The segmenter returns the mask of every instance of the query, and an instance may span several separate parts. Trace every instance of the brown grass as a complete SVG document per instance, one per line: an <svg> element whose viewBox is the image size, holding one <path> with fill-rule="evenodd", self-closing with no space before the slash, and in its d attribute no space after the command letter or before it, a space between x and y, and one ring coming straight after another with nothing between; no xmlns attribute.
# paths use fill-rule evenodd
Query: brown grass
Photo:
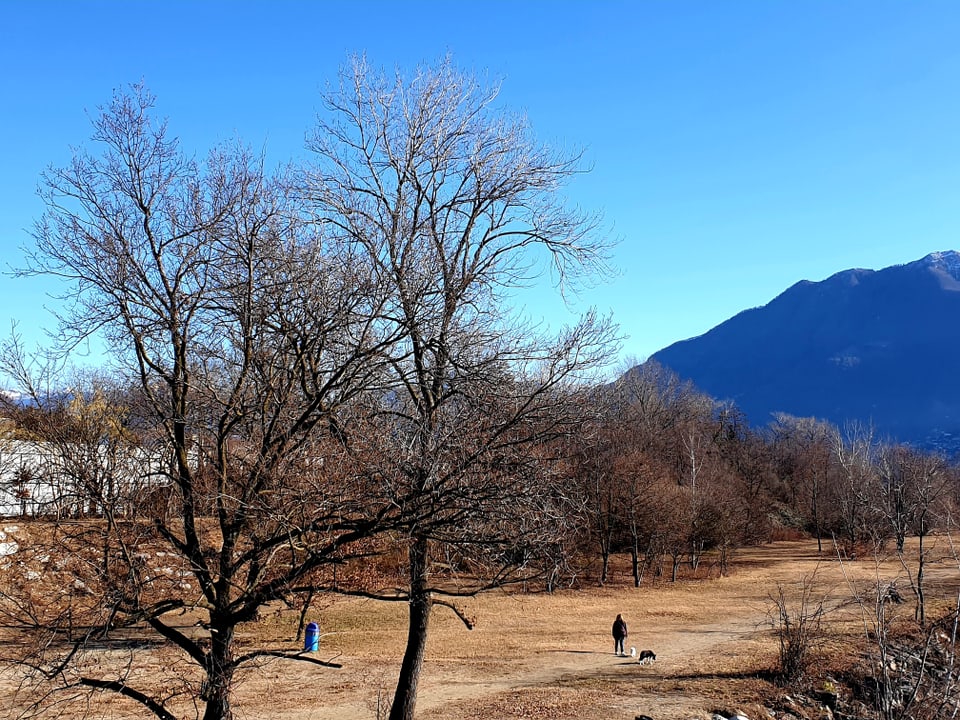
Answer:
<svg viewBox="0 0 960 720"><path fill-rule="evenodd" d="M641 712L661 720L704 717L717 710L738 710L759 717L759 706L782 692L769 680L777 662L777 642L769 621L772 611L771 595L782 585L788 598L797 598L802 578L814 578L817 597L827 601L829 638L820 649L809 680L814 684L851 663L865 645L870 606L851 603L854 587L869 594L876 583L897 579L908 602L895 609L905 623L912 617L912 602L903 569L894 557L865 558L841 563L831 556L818 557L815 542L790 540L741 551L730 576L718 578L704 566L703 576L674 584L659 582L633 589L625 567L618 566L611 584L549 594L491 593L461 602L466 612L477 619L476 629L468 631L452 612L437 606L432 619L418 707L419 718L511 719L516 718L632 718ZM405 640L405 606L346 598L328 605L311 618L321 623L321 657L344 664L340 671L286 661L269 661L242 673L238 682L237 717L302 719L375 718L377 705L390 698ZM928 566L928 591L932 604L950 605L960 588L960 571L947 542L941 539L936 562ZM240 634L244 643L294 647L295 612L270 613ZM626 647L651 648L659 657L647 666L614 655L609 629L616 614L621 612L631 628ZM111 718L142 717L139 709L115 697L93 710ZM172 649L144 650L140 657L158 669L170 663ZM15 717L16 703L7 705L4 717Z"/></svg>

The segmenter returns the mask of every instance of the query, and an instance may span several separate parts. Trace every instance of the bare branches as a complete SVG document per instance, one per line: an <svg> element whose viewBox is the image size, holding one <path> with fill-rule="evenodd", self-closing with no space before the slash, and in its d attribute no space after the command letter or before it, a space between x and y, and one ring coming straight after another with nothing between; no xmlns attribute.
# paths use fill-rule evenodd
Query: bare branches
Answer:
<svg viewBox="0 0 960 720"><path fill-rule="evenodd" d="M390 717L411 718L429 614L436 592L429 579L434 556L443 557L447 578L466 579L473 590L507 581L537 560L538 547L557 547L561 514L550 508L551 495L534 477L550 465L539 447L572 430L578 414L570 400L577 385L608 358L617 341L611 323L591 315L553 339L520 324L503 302L503 294L551 265L561 284L602 271L607 248L595 219L565 205L556 192L578 170L579 156L556 153L534 141L525 122L497 109L497 91L456 70L449 60L408 77L379 75L360 58L341 77L340 86L325 96L326 110L310 143L317 163L304 177L304 192L330 236L363 256L387 294L381 322L395 331L396 343L389 348L383 412L371 419L371 458L387 458L373 463L384 499L399 509L409 558L410 636Z"/></svg>
<svg viewBox="0 0 960 720"><path fill-rule="evenodd" d="M178 718L170 712L161 704L148 695L131 687L120 681L109 681L86 677L82 677L77 681L77 685L114 692L122 696L132 699L140 704L161 720L178 720Z"/></svg>
<svg viewBox="0 0 960 720"><path fill-rule="evenodd" d="M807 673L824 638L822 624L826 610L825 606L826 598L819 598L814 595L814 584L816 573L814 572L797 583L797 591L791 595L783 585L778 585L777 594L770 597L775 613L771 618L771 623L779 641L779 675L782 682L791 683L801 679Z"/></svg>
<svg viewBox="0 0 960 720"><path fill-rule="evenodd" d="M456 604L442 599L435 599L434 604L448 608L457 616L468 630L472 630L475 625L475 621L473 617L468 616L462 608Z"/></svg>
<svg viewBox="0 0 960 720"><path fill-rule="evenodd" d="M594 277L605 269L607 243L597 239L597 220L565 207L556 192L578 170L579 156L564 156L534 142L524 119L510 116L493 106L498 92L457 71L448 59L435 68L421 70L411 77L380 75L359 58L342 74L340 87L325 97L327 112L320 120L309 145L318 155L318 164L309 177L309 188L322 218L350 240L364 245L383 271L413 294L427 281L446 296L457 295L460 304L473 304L489 292L529 279L537 249L542 249L560 281Z"/></svg>
<svg viewBox="0 0 960 720"><path fill-rule="evenodd" d="M405 593L414 614L409 670L418 670L433 595L450 598L556 570L574 499L563 485L551 444L578 427L577 392L612 354L618 341L611 321L591 313L553 338L523 324L503 303L505 292L550 268L562 286L604 273L608 243L595 218L565 204L557 192L580 168L580 155L554 151L534 141L525 121L496 107L497 91L456 70L450 60L409 77L377 75L360 60L344 73L310 142L318 163L309 170L270 174L261 159L239 144L215 148L201 162L185 157L142 85L119 92L94 121L91 150L78 150L69 165L47 171L42 184L47 211L34 230L36 246L23 273L55 275L67 281L71 312L61 320L69 344L101 331L122 374L112 395L82 387L57 411L71 434L57 445L57 461L76 482L83 505L69 511L83 524L54 530L78 560L59 570L84 587L84 598L70 600L70 616L52 619L58 630L75 619L103 634L130 627L166 641L202 673L206 720L230 720L233 676L239 665L267 655L337 666L266 647L235 656L235 631L265 604L333 588L372 594L373 580L356 569L360 561L401 545L410 557ZM119 692L164 718L163 702L140 695L123 676L98 678L88 673L77 686ZM43 394L43 384L30 382L28 358L14 341L6 363L35 398ZM188 610L203 619L183 629L167 613ZM146 482L126 483L131 464L150 467ZM436 558L443 559L442 583L430 581ZM409 717L415 692L393 708ZM469 625L473 622L449 600L439 600Z"/></svg>
<svg viewBox="0 0 960 720"><path fill-rule="evenodd" d="M140 86L118 93L93 124L98 155L79 150L69 166L50 169L44 177L47 213L35 230L36 248L24 273L48 273L69 280L73 314L62 319L71 342L102 329L134 387L125 386L124 405L110 403L84 388L71 393L59 416L70 432L53 453L66 475L80 481L84 505L73 512L78 518L93 512L106 520L73 536L82 558L91 546L99 551L75 578L102 600L108 617L94 622L104 629L143 622L178 648L207 675L207 718L229 718L234 627L254 617L258 606L284 596L327 566L367 553L361 543L390 527L392 506L367 500L362 481L349 479L356 470L343 444L358 400L383 392L384 356L400 331L382 321L385 298L371 264L343 243L327 242L281 176L267 175L262 160L240 146L217 148L200 165L184 157L165 125L152 117L153 98ZM155 451L149 482L137 490L163 495L166 507L148 523L127 523L136 495L103 460L107 447L132 451ZM166 623L152 607L197 607L208 613L209 647ZM6 365L27 381L29 364L14 342ZM170 559L159 575L150 565L157 556ZM102 428L116 428L114 443L107 445ZM25 382L28 391L39 397L43 387Z"/></svg>
<svg viewBox="0 0 960 720"><path fill-rule="evenodd" d="M306 654L306 651L292 652L281 650L272 650L262 649L239 656L234 661L234 665L238 667L255 660L266 657L270 657L308 663L324 667L336 669L343 668L342 664L331 661L324 661Z"/></svg>

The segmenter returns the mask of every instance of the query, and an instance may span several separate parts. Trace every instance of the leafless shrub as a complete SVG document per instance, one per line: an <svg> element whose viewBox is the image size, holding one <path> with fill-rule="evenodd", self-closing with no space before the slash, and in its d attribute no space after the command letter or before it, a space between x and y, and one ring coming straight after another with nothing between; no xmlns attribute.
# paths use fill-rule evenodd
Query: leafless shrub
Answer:
<svg viewBox="0 0 960 720"><path fill-rule="evenodd" d="M772 606L770 621L779 642L778 679L784 684L795 682L805 677L817 656L825 635L823 625L826 597L817 597L814 588L815 572L800 579L796 593L789 593L782 584L778 584L776 593L769 596Z"/></svg>

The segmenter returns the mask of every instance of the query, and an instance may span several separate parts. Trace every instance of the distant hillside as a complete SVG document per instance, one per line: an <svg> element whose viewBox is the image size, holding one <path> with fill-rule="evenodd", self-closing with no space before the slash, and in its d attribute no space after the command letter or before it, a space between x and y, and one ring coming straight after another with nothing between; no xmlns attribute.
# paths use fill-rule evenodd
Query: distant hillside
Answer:
<svg viewBox="0 0 960 720"><path fill-rule="evenodd" d="M918 261L877 271L858 269L842 271L821 282L800 281L764 306L742 312L700 336L673 344L650 357L716 398L734 400L754 425L766 425L777 411L824 418L841 426L847 419L871 422L881 435L928 446L949 445L960 436L960 254L951 251L934 253Z"/></svg>

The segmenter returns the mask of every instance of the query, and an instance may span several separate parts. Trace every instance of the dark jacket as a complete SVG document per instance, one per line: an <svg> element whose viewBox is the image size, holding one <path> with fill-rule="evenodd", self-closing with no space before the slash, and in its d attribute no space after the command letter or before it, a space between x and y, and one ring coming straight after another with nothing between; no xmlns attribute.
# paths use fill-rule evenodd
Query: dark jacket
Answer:
<svg viewBox="0 0 960 720"><path fill-rule="evenodd" d="M614 638L625 638L628 634L626 622L621 618L617 618L613 624L612 633Z"/></svg>

